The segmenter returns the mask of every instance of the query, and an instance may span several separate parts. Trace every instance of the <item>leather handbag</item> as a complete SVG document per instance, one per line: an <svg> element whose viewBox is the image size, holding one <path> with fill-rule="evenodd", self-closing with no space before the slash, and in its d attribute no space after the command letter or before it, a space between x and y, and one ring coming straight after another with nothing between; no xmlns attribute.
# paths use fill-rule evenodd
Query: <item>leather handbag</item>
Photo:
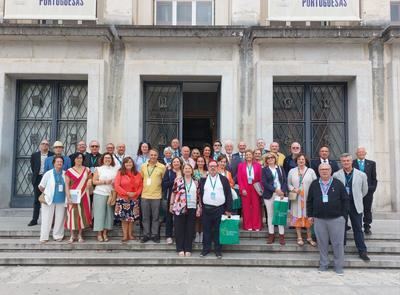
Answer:
<svg viewBox="0 0 400 295"><path fill-rule="evenodd" d="M40 203L44 204L48 205L47 204L44 193L43 193L39 196L38 200Z"/></svg>
<svg viewBox="0 0 400 295"><path fill-rule="evenodd" d="M291 192L293 191L289 192L288 197L289 200L293 201L297 200L297 193L295 192Z"/></svg>
<svg viewBox="0 0 400 295"><path fill-rule="evenodd" d="M114 206L116 203L116 192L113 190L112 190L109 195L107 201L107 205L112 206Z"/></svg>

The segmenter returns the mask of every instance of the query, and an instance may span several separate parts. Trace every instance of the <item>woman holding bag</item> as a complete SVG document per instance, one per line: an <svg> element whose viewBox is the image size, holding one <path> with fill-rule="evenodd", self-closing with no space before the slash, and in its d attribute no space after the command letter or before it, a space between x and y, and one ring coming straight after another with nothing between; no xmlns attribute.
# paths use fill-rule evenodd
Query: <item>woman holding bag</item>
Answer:
<svg viewBox="0 0 400 295"><path fill-rule="evenodd" d="M196 216L200 218L201 210L198 182L193 177L193 167L189 164L185 164L183 167L183 176L177 177L174 182L170 205L170 211L174 216L176 247L179 256L184 256L188 257L191 256L193 238L195 227Z"/></svg>
<svg viewBox="0 0 400 295"><path fill-rule="evenodd" d="M95 187L93 194L93 209L94 223L93 230L98 232L97 239L100 242L108 242L107 231L112 229L114 218L114 208L108 204L108 200L113 191L112 183L113 183L117 173L117 169L115 167L114 156L110 153L104 153L101 158L99 163L101 166L96 168L93 177L93 183Z"/></svg>
<svg viewBox="0 0 400 295"><path fill-rule="evenodd" d="M54 156L52 163L53 163L54 168L45 173L39 185L39 189L44 195L44 199L41 206L41 223L40 242L44 243L48 242L53 219L54 217L53 238L56 241L62 241L64 236L65 205L65 173L62 168L63 166L64 160L62 156Z"/></svg>
<svg viewBox="0 0 400 295"><path fill-rule="evenodd" d="M262 168L262 184L264 188L263 195L265 207L267 208L267 220L268 228L269 236L268 234L267 244L271 244L275 241L274 226L272 223L274 212L274 200L276 196L280 197L282 199L284 198L287 191L287 182L285 174L282 168L277 165L277 156L272 153L266 153L265 158L267 165ZM279 242L281 245L285 245L284 230L284 225L278 225L279 235Z"/></svg>
<svg viewBox="0 0 400 295"><path fill-rule="evenodd" d="M253 230L258 231L262 228L261 215L261 211L260 196L254 187L255 182L260 184L261 180L261 165L254 160L253 151L249 150L245 150L245 161L239 164L237 174L237 179L241 196L242 203L243 225L244 230L252 231Z"/></svg>
<svg viewBox="0 0 400 295"><path fill-rule="evenodd" d="M133 159L131 157L127 157L123 160L122 165L117 174L115 179L114 186L117 196L115 208L115 217L117 220L121 220L123 237L121 242L126 242L129 240L134 240L135 238L133 234L133 222L139 218L139 201L138 199L142 191L143 185L143 180L141 174L137 172Z"/></svg>
<svg viewBox="0 0 400 295"><path fill-rule="evenodd" d="M290 169L288 176L288 189L292 195L296 194L296 200L291 200L290 219L290 225L296 228L297 238L297 244L302 247L304 243L301 233L302 228L306 228L307 232L307 238L306 240L311 246L316 247L316 242L312 240L311 231L312 219L307 216L306 205L309 187L314 180L317 179L316 175L313 169L307 167L306 164L308 161L306 157L303 153L299 153L296 158L297 167Z"/></svg>

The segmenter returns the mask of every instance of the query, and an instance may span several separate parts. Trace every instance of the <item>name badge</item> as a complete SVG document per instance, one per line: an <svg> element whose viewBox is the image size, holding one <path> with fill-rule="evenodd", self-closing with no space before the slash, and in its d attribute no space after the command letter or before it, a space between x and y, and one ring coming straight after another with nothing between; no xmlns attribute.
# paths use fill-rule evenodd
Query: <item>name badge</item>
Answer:
<svg viewBox="0 0 400 295"><path fill-rule="evenodd" d="M150 186L152 182L151 183L151 178L147 178L146 185L149 186Z"/></svg>
<svg viewBox="0 0 400 295"><path fill-rule="evenodd" d="M349 196L350 194L350 187L346 187L346 191Z"/></svg>
<svg viewBox="0 0 400 295"><path fill-rule="evenodd" d="M322 197L322 199L323 203L327 203L328 201L328 195L324 194Z"/></svg>
<svg viewBox="0 0 400 295"><path fill-rule="evenodd" d="M216 193L215 192L211 192L211 199L214 200L216 199Z"/></svg>
<svg viewBox="0 0 400 295"><path fill-rule="evenodd" d="M96 168L97 167L90 167L91 174L92 173L94 173Z"/></svg>
<svg viewBox="0 0 400 295"><path fill-rule="evenodd" d="M58 184L58 190L59 192L63 192L64 191L64 187L61 183L59 186Z"/></svg>
<svg viewBox="0 0 400 295"><path fill-rule="evenodd" d="M190 195L192 194L187 194L186 197L188 201L190 200L192 196Z"/></svg>
<svg viewBox="0 0 400 295"><path fill-rule="evenodd" d="M248 179L248 184L252 184L253 180L252 176L251 178L250 176Z"/></svg>

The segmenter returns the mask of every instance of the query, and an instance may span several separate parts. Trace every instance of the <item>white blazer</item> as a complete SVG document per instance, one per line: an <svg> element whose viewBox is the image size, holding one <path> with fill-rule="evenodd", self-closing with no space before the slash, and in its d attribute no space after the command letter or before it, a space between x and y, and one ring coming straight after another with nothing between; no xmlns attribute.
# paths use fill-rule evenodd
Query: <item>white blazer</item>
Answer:
<svg viewBox="0 0 400 295"><path fill-rule="evenodd" d="M44 189L44 194L47 205L51 205L53 201L55 189L55 185L56 185L53 173L53 169L51 169L44 174L38 188L43 187ZM62 171L62 176L65 183L65 171Z"/></svg>

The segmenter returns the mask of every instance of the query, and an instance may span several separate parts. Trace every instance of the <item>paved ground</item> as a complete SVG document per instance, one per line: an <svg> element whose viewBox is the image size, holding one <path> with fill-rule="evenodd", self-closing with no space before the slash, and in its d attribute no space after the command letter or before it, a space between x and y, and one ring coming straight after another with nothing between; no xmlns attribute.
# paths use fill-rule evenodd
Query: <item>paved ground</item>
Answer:
<svg viewBox="0 0 400 295"><path fill-rule="evenodd" d="M320 274L315 269L283 268L257 268L195 267L82 267L0 267L0 294L36 294L40 295L55 294L94 294L98 295L149 294L159 295L166 294L194 294L208 295L221 294L227 295L232 294L283 294L308 295L319 294L330 295L358 294L366 295L371 294L400 295L400 270L346 270L344 277L339 277L332 271Z"/></svg>

